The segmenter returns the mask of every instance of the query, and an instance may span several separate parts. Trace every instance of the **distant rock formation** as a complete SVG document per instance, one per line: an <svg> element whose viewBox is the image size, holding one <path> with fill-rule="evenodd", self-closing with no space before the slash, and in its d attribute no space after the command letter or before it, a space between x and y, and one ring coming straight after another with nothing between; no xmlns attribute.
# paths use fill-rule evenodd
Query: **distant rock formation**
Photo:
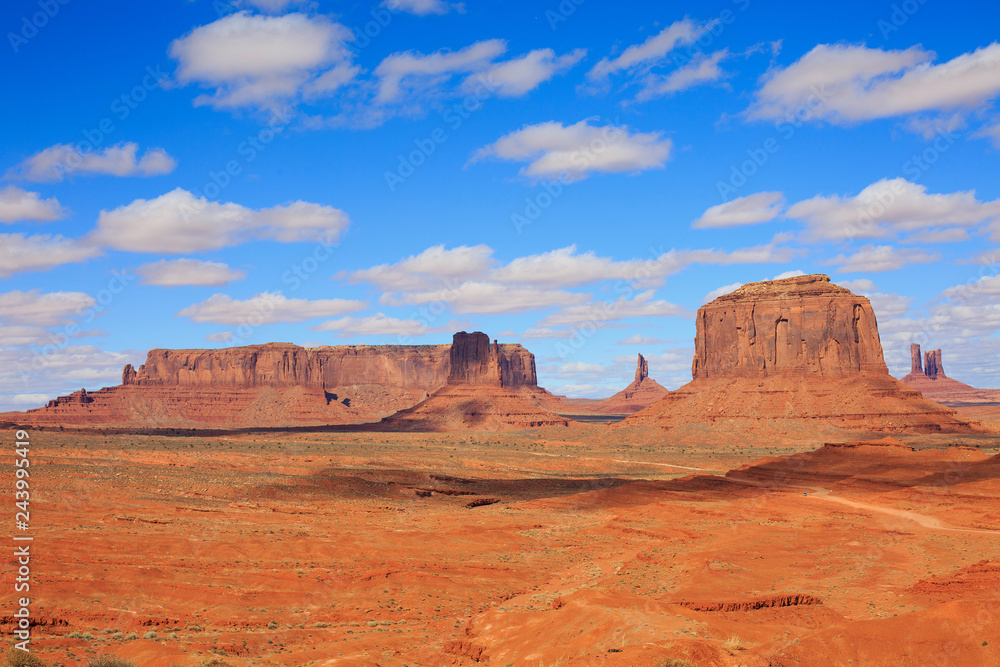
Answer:
<svg viewBox="0 0 1000 667"><path fill-rule="evenodd" d="M696 351L692 367L693 381L618 424L618 428L652 425L667 429L686 427L699 434L706 428L731 434L760 429L788 437L815 438L821 430L847 429L877 432L975 432L981 427L957 416L953 410L927 400L890 376L885 365L874 312L868 300L832 283L826 275L812 275L748 284L701 307L697 315Z"/></svg>
<svg viewBox="0 0 1000 667"><path fill-rule="evenodd" d="M91 392L82 391L50 401L45 407L23 413L8 413L4 418L25 423L167 426L262 426L371 422L416 404L447 383L453 375L466 381L487 381L506 388L537 385L534 356L519 344L491 345L484 333L456 335L458 350L449 345L399 346L350 345L309 348L280 343L220 349L150 350L145 363L137 369L127 364L122 371L122 385Z"/></svg>
<svg viewBox="0 0 1000 667"><path fill-rule="evenodd" d="M940 348L923 354L923 365L921 365L921 348L919 344L911 344L911 371L900 380L910 387L919 391L924 397L951 407L968 408L977 404L993 404L1000 401L1000 391L989 389L979 389L946 376L943 367L942 352Z"/></svg>
<svg viewBox="0 0 1000 667"><path fill-rule="evenodd" d="M947 377L943 369L942 352L940 348L933 351L929 351L925 353L924 373L929 378L933 380L939 377Z"/></svg>
<svg viewBox="0 0 1000 667"><path fill-rule="evenodd" d="M638 356L637 366L634 378L634 383L638 384L648 377L648 362L640 352Z"/></svg>
<svg viewBox="0 0 1000 667"><path fill-rule="evenodd" d="M539 399L552 397L534 384L535 370L533 355L510 361L514 355L504 355L496 340L491 344L487 335L480 332L468 333L463 331L454 334L450 355L451 367L446 385L438 389L425 400L382 420L382 427L388 430L421 431L449 431L469 429L490 430L511 430L549 426L567 426L569 421L539 406Z"/></svg>
<svg viewBox="0 0 1000 667"><path fill-rule="evenodd" d="M608 398L601 400L564 399L565 405L563 409L568 412L621 415L634 413L651 405L668 394L669 391L649 376L648 363L645 357L640 353L638 357L634 381L622 390Z"/></svg>

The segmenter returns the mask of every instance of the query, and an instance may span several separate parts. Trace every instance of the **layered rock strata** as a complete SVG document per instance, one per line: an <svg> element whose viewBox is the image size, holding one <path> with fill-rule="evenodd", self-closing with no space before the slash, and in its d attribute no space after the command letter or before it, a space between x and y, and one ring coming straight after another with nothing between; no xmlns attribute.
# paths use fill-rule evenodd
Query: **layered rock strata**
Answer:
<svg viewBox="0 0 1000 667"><path fill-rule="evenodd" d="M4 415L5 420L36 424L178 426L265 426L356 423L377 420L420 402L455 376L479 381L483 373L490 374L495 385L511 388L536 386L534 355L518 344L489 344L485 334L461 334L458 351L450 345L398 346L353 345L310 348L280 343L211 350L151 350L141 367L124 366L121 385L90 392L84 390L52 400L43 408ZM478 350L483 338L488 343L484 364L470 354L469 345Z"/></svg>

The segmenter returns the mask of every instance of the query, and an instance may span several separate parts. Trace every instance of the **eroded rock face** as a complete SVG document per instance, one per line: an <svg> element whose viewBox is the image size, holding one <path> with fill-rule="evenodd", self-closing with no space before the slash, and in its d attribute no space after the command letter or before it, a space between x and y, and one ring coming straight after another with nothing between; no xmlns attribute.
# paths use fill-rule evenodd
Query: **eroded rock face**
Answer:
<svg viewBox="0 0 1000 667"><path fill-rule="evenodd" d="M944 372L943 368L942 355L941 349L925 352L924 371L925 375L932 380L938 378L938 376L947 377Z"/></svg>
<svg viewBox="0 0 1000 667"><path fill-rule="evenodd" d="M827 275L810 275L748 284L701 307L697 315L696 352L692 369L694 379L770 377L777 375L804 375L837 378L868 372L887 373L873 310L867 298L855 295L846 289L832 284Z"/></svg>
<svg viewBox="0 0 1000 667"><path fill-rule="evenodd" d="M637 366L634 379L635 383L639 383L648 377L648 362L640 352L638 356Z"/></svg>
<svg viewBox="0 0 1000 667"><path fill-rule="evenodd" d="M310 348L280 343L220 349L151 350L138 370L127 364L122 371L122 385L89 394L85 391L52 400L45 408L24 413L34 422L81 424L169 423L176 421L189 425L201 423L243 425L315 423L352 423L375 420L414 405L447 384L452 371L466 383L511 387L536 385L534 356L522 346L490 344L486 334L459 332L455 345L375 346L357 345Z"/></svg>

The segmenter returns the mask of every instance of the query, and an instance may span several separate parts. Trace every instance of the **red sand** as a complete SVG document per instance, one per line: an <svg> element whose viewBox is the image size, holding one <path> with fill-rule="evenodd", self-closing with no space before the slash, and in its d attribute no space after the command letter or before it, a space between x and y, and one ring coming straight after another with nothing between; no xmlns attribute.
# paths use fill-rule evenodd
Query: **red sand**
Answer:
<svg viewBox="0 0 1000 667"><path fill-rule="evenodd" d="M235 665L658 665L676 657L700 666L815 665L999 665L1000 657L1000 464L995 436L981 436L988 453L972 447L910 451L928 443L914 438L796 453L781 447L689 450L666 442L615 445L606 426L574 426L510 434L266 433L207 438L32 431L33 612L38 621L33 646L49 664L76 665L97 654L118 654L146 666L196 665L212 655Z"/></svg>

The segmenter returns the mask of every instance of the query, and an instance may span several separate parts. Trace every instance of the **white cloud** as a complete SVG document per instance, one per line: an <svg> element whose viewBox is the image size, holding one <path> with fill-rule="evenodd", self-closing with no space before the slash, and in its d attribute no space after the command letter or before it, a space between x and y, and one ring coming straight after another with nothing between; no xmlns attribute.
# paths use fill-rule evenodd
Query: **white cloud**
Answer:
<svg viewBox="0 0 1000 667"><path fill-rule="evenodd" d="M720 62L729 55L725 49L708 56L701 55L697 57L690 63L666 75L650 74L645 77L642 82L643 87L636 96L636 100L640 102L676 93L701 84L716 81L724 77L725 73L720 66Z"/></svg>
<svg viewBox="0 0 1000 667"><path fill-rule="evenodd" d="M84 261L100 254L100 250L92 245L55 235L0 234L0 278L5 278L18 272L47 270L59 265Z"/></svg>
<svg viewBox="0 0 1000 667"><path fill-rule="evenodd" d="M842 254L830 259L826 264L839 265L837 269L841 273L860 272L879 272L899 269L910 263L927 263L937 261L938 257L918 250L900 250L888 245L877 246L871 245L866 245L850 256Z"/></svg>
<svg viewBox="0 0 1000 667"><path fill-rule="evenodd" d="M227 343L231 342L235 339L233 332L229 331L224 331L222 332L216 332L205 336L204 339L209 342L222 342Z"/></svg>
<svg viewBox="0 0 1000 667"><path fill-rule="evenodd" d="M711 291L705 296L704 301L707 303L723 295L731 293L746 283L738 283L733 283L722 286Z"/></svg>
<svg viewBox="0 0 1000 667"><path fill-rule="evenodd" d="M39 327L50 327L68 323L72 320L72 316L81 314L94 305L95 301L93 297L81 292L58 292L42 293L39 289L27 291L12 291L0 294L0 323L7 325L25 325Z"/></svg>
<svg viewBox="0 0 1000 667"><path fill-rule="evenodd" d="M995 123L983 127L973 135L977 137L989 139L994 147L1000 148L1000 122L993 122Z"/></svg>
<svg viewBox="0 0 1000 667"><path fill-rule="evenodd" d="M1000 93L1000 44L995 43L968 53L964 53L942 64L934 65L935 54L917 46L904 50L888 51L856 45L818 45L789 67L775 69L766 78L748 112L750 119L781 119L792 115L804 120L825 120L835 123L848 123L931 111L939 112L980 107Z"/></svg>
<svg viewBox="0 0 1000 667"><path fill-rule="evenodd" d="M40 343L48 334L45 328L34 326L8 326L0 325L0 348L12 346L24 346Z"/></svg>
<svg viewBox="0 0 1000 667"><path fill-rule="evenodd" d="M481 72L489 66L493 60L506 52L507 43L499 38L474 43L457 51L449 51L443 50L427 55L415 52L393 54L385 58L375 69L374 74L380 79L376 101L382 103L394 102L405 96L423 92L458 73Z"/></svg>
<svg viewBox="0 0 1000 667"><path fill-rule="evenodd" d="M949 116L939 117L915 116L909 118L901 125L904 129L920 136L926 140L930 140L939 135L949 135L966 127L966 120L960 112Z"/></svg>
<svg viewBox="0 0 1000 667"><path fill-rule="evenodd" d="M848 280L839 280L835 281L835 284L857 293L857 292L868 293L877 291L877 287L872 280L864 278Z"/></svg>
<svg viewBox="0 0 1000 667"><path fill-rule="evenodd" d="M142 156L138 157L139 145L132 142L107 147L102 150L89 150L85 152L70 144L56 144L29 157L12 170L13 175L35 182L61 181L68 175L78 174L83 176L102 175L112 175L120 177L139 176L153 176L171 173L176 168L176 160L161 148L147 149Z"/></svg>
<svg viewBox="0 0 1000 667"><path fill-rule="evenodd" d="M673 141L661 138L660 133L630 133L627 126L594 126L587 119L569 126L553 121L526 126L503 137L473 154L472 162L488 157L530 163L520 171L522 175L533 178L564 178L580 180L599 172L609 173L632 172L663 168L671 153Z"/></svg>
<svg viewBox="0 0 1000 667"><path fill-rule="evenodd" d="M779 192L762 192L741 197L728 202L710 207L692 224L692 228L724 228L768 222L779 216L784 205L784 196Z"/></svg>
<svg viewBox="0 0 1000 667"><path fill-rule="evenodd" d="M509 97L516 97L524 95L555 76L568 70L578 63L586 54L586 49L577 49L567 54L557 57L552 48L534 50L521 57L491 65L466 79L463 88L466 92L472 92L481 86L500 96Z"/></svg>
<svg viewBox="0 0 1000 667"><path fill-rule="evenodd" d="M344 26L321 17L310 17L297 13L280 16L262 16L239 12L197 28L170 44L170 56L178 61L177 79L182 83L195 83L215 90L213 94L199 96L194 102L220 108L243 107L273 108L277 103L296 99L309 81L323 76L327 71L337 67L350 67L351 54L344 46L354 38L351 31ZM329 87L328 81L313 88L315 93ZM354 71L341 69L340 76Z"/></svg>
<svg viewBox="0 0 1000 667"><path fill-rule="evenodd" d="M344 299L326 299L320 300L290 299L279 293L263 292L245 300L235 300L225 294L215 294L206 300L188 307L178 312L176 316L187 317L197 323L213 323L225 325L246 325L253 326L281 322L297 322L320 317L334 317L361 310L368 306L364 302Z"/></svg>
<svg viewBox="0 0 1000 667"><path fill-rule="evenodd" d="M528 328L523 334L516 334L512 332L506 332L501 334L502 337L514 337L524 339L545 339L550 338L561 339L570 338L574 333L567 329L538 328Z"/></svg>
<svg viewBox="0 0 1000 667"><path fill-rule="evenodd" d="M424 16L432 14L443 15L454 9L454 10L462 14L465 10L464 3L450 3L443 0L386 0L381 5L393 11L399 11L411 13L420 16Z"/></svg>
<svg viewBox="0 0 1000 667"><path fill-rule="evenodd" d="M547 308L565 304L579 303L588 299L590 295L561 290L539 289L531 287L513 286L481 281L469 281L455 287L428 291L403 293L399 296L387 296L379 301L387 305L417 305L435 302L441 302L449 304L453 312L463 314L491 314L510 313Z"/></svg>
<svg viewBox="0 0 1000 667"><path fill-rule="evenodd" d="M870 301L877 318L898 318L903 316L909 311L913 298L897 294L890 294L875 292L865 294Z"/></svg>
<svg viewBox="0 0 1000 667"><path fill-rule="evenodd" d="M26 394L16 394L9 400L13 405L20 406L30 409L36 407L40 407L56 396L52 394L24 393Z"/></svg>
<svg viewBox="0 0 1000 667"><path fill-rule="evenodd" d="M222 263L189 259L178 259L176 260L162 260L140 266L138 272L142 277L142 284L156 285L168 287L197 285L198 286L221 286L246 277L246 272L231 269L228 265Z"/></svg>
<svg viewBox="0 0 1000 667"><path fill-rule="evenodd" d="M928 194L925 187L900 178L881 180L867 187L854 197L818 196L794 204L786 212L786 217L803 220L814 238L835 240L862 238L881 238L904 232L911 232L937 226L972 226L1000 219L1000 200L981 202L977 200L974 191L964 191L947 194Z"/></svg>
<svg viewBox="0 0 1000 667"><path fill-rule="evenodd" d="M411 319L405 320L389 317L381 313L379 313L361 318L353 317L345 317L325 322L311 329L336 331L340 337L384 335L414 336L442 331L447 327L431 327L420 321Z"/></svg>
<svg viewBox="0 0 1000 667"><path fill-rule="evenodd" d="M606 371L605 367L599 364L594 364L582 362L570 362L560 366L558 372L566 374L577 374L581 373L592 374L600 374Z"/></svg>
<svg viewBox="0 0 1000 667"><path fill-rule="evenodd" d="M655 345L668 343L668 341L650 336L643 336L639 334L636 334L632 336L616 342L617 345Z"/></svg>
<svg viewBox="0 0 1000 667"><path fill-rule="evenodd" d="M653 262L648 263L640 260L616 261L606 257L599 257L591 251L578 255L575 244L567 247L539 254L517 258L490 274L490 279L502 283L518 283L550 288L574 286L597 281L619 279L636 279L640 268Z"/></svg>
<svg viewBox="0 0 1000 667"><path fill-rule="evenodd" d="M574 305L567 305L540 321L537 326L546 327L565 325L574 325L588 322L601 323L639 317L658 317L685 316L689 314L686 309L662 300L653 300L653 289L635 295L631 300L625 294L612 302L596 301Z"/></svg>
<svg viewBox="0 0 1000 667"><path fill-rule="evenodd" d="M218 249L257 239L269 239L284 242L335 242L350 223L347 214L337 208L300 201L256 211L234 203L219 203L196 197L185 190L178 188L153 200L138 199L129 204L110 211L101 210L94 238L101 243L118 249L139 252L181 253Z"/></svg>
<svg viewBox="0 0 1000 667"><path fill-rule="evenodd" d="M9 223L27 220L50 221L59 219L67 213L55 198L41 199L39 193L26 191L14 185L8 185L0 191L0 222Z"/></svg>
<svg viewBox="0 0 1000 667"><path fill-rule="evenodd" d="M964 228L946 228L942 229L930 229L919 232L911 236L906 240L910 242L932 244L949 243L966 241L970 238L968 231Z"/></svg>
<svg viewBox="0 0 1000 667"><path fill-rule="evenodd" d="M677 47L694 43L712 24L700 25L687 18L669 25L659 33L640 44L630 46L615 58L603 58L587 73L587 78L597 84L603 84L611 76L624 71L633 73L646 71L651 66L662 63L666 56Z"/></svg>
<svg viewBox="0 0 1000 667"><path fill-rule="evenodd" d="M345 278L354 283L363 282L370 282L384 291L398 291L420 289L429 289L484 275L493 264L492 249L488 246L482 244L475 246L460 246L449 250L442 245L430 247L417 255L412 256L393 264L385 264L348 273L338 274L337 278Z"/></svg>

